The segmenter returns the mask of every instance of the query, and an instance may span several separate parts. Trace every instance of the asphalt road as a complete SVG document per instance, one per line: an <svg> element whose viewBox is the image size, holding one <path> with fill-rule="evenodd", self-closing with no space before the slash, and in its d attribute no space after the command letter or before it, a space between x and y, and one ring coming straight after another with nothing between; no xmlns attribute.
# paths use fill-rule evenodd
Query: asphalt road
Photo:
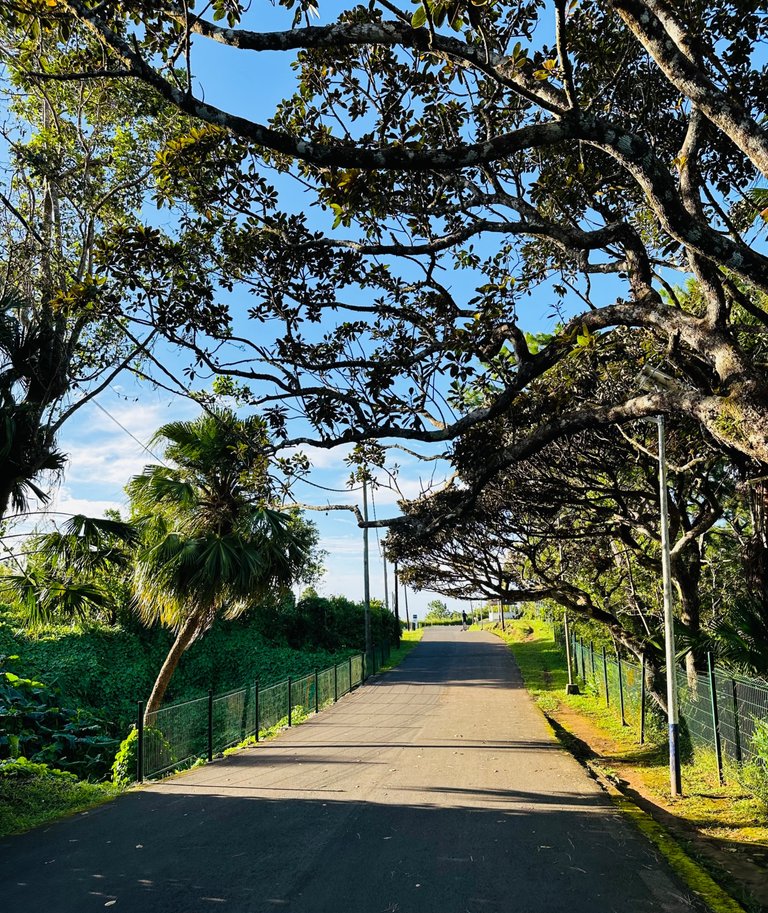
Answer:
<svg viewBox="0 0 768 913"><path fill-rule="evenodd" d="M19 913L191 913L491 913L681 913L699 909L643 837L617 815L604 793L558 744L524 690L509 650L492 635L444 629L427 631L424 640L395 671L376 678L328 710L273 741L164 782L140 789L96 810L0 843L0 907Z"/></svg>

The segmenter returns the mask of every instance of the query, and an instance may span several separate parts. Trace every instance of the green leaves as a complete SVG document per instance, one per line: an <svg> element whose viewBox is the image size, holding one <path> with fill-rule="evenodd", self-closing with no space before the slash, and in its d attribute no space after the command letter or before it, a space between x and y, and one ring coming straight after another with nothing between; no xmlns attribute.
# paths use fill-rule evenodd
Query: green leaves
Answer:
<svg viewBox="0 0 768 913"><path fill-rule="evenodd" d="M100 772L116 742L104 735L102 723L82 712L64 707L59 691L41 682L19 676L10 670L12 658L0 656L0 775L25 776L40 772L26 764L53 764L83 776L93 775ZM16 761L18 766L5 768L8 758Z"/></svg>
<svg viewBox="0 0 768 913"><path fill-rule="evenodd" d="M227 409L214 409L191 422L174 422L162 426L153 439L154 444L165 442L165 456L173 465L150 465L128 485L134 514L142 522L143 540L139 551L136 580L143 617L176 626L195 612L237 614L253 599L273 588L289 586L309 559L311 538L306 535L307 526L288 514L265 507L271 495L267 436L263 422L256 417L240 418Z"/></svg>
<svg viewBox="0 0 768 913"><path fill-rule="evenodd" d="M464 15L474 28L481 24L482 18L481 9L492 6L496 0L417 0L419 5L412 15L411 24L413 28L420 28L427 24L430 18L434 26L438 28L447 23L455 31L460 31L465 25Z"/></svg>
<svg viewBox="0 0 768 913"><path fill-rule="evenodd" d="M412 16L411 23L414 28L420 28L427 22L427 13L425 4L428 0L424 0L424 2L420 2L418 7Z"/></svg>

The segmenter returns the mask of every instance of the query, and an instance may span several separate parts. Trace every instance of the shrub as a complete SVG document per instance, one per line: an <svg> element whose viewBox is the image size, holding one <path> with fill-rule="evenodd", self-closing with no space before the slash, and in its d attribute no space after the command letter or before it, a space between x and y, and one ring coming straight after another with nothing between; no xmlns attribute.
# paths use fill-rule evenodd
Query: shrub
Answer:
<svg viewBox="0 0 768 913"><path fill-rule="evenodd" d="M112 781L115 786L123 788L136 782L138 751L138 729L133 727L126 738L121 743L112 766ZM174 764L175 760L171 745L159 729L149 727L144 730L145 752L151 753L156 758L161 769L170 768Z"/></svg>
<svg viewBox="0 0 768 913"><path fill-rule="evenodd" d="M103 725L89 714L64 707L59 690L38 681L22 677L7 669L17 661L18 657L0 657L0 679L0 760L24 758L31 761L65 768L84 777L97 775L102 772L115 743L103 735Z"/></svg>
<svg viewBox="0 0 768 913"><path fill-rule="evenodd" d="M113 786L80 781L75 775L22 757L0 761L0 836L22 831L65 814L85 809L112 797L115 793Z"/></svg>
<svg viewBox="0 0 768 913"><path fill-rule="evenodd" d="M751 742L752 760L740 768L739 779L741 784L763 804L768 808L768 719L755 720L755 727Z"/></svg>

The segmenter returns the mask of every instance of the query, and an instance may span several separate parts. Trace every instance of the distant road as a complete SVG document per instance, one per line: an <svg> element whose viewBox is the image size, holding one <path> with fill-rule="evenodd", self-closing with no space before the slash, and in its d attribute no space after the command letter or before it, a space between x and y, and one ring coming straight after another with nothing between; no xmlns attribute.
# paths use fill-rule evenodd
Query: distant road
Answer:
<svg viewBox="0 0 768 913"><path fill-rule="evenodd" d="M643 837L618 817L606 796L556 741L524 690L509 650L492 635L447 628L426 630L424 640L395 671L378 677L330 709L270 742L165 782L138 790L94 811L0 844L0 887L3 909L20 913L220 913L491 913L681 913L699 909Z"/></svg>

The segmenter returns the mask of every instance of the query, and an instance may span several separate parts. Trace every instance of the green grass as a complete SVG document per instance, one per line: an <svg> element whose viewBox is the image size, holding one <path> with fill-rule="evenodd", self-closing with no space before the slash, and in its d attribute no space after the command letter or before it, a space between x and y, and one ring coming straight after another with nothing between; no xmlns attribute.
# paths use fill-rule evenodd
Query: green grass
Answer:
<svg viewBox="0 0 768 913"><path fill-rule="evenodd" d="M80 781L70 775L46 770L43 765L30 765L37 770L24 776L5 775L0 768L0 836L16 834L63 817L90 809L115 797L120 791L110 784Z"/></svg>
<svg viewBox="0 0 768 913"><path fill-rule="evenodd" d="M497 626L491 630L509 644L523 675L526 686L544 712L567 729L569 711L586 719L605 743L600 746L601 767L605 773L627 776L630 770L637 774L649 793L671 806L672 811L710 836L745 843L768 842L768 809L745 789L734 766L726 766L726 786L719 785L714 750L696 748L690 761L682 765L683 797L672 801L669 794L668 754L663 728L649 731L645 745L639 745L639 730L633 725L623 727L615 701L607 708L604 698L594 693L588 686L578 695L566 695L567 674L563 654L553 641L551 626L543 621L522 619L507 623L505 634ZM633 723L632 713L628 711L627 718Z"/></svg>
<svg viewBox="0 0 768 913"><path fill-rule="evenodd" d="M384 665L377 669L378 672L388 671L398 665L417 645L421 641L423 634L423 628L419 628L414 631L403 631L401 635L401 640L400 645L396 648L391 650L390 657Z"/></svg>
<svg viewBox="0 0 768 913"><path fill-rule="evenodd" d="M491 631L510 645L523 677L525 685L545 712L556 709L565 691L567 676L560 651L553 641L551 625L538 619L518 619L505 622L505 632L498 623L490 627L486 624L483 629ZM473 630L480 630L479 626L473 626Z"/></svg>

